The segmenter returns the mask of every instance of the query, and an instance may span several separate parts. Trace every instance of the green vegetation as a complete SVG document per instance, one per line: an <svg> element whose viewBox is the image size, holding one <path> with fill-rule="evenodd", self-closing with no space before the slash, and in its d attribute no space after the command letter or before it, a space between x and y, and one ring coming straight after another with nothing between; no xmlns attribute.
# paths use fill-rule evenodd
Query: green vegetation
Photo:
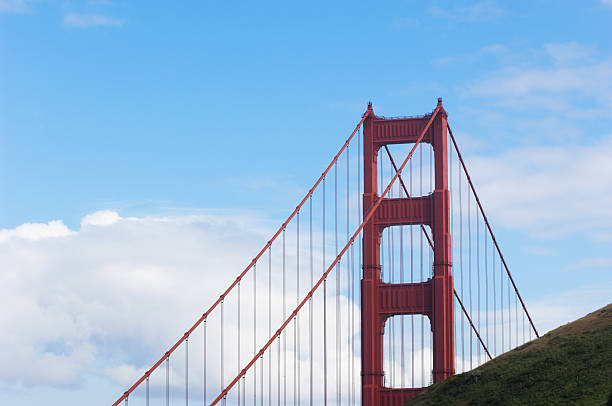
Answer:
<svg viewBox="0 0 612 406"><path fill-rule="evenodd" d="M498 357L472 371L457 375L430 387L413 399L409 400L405 405L580 405L612 405L612 303L574 322L558 328L539 338Z"/></svg>

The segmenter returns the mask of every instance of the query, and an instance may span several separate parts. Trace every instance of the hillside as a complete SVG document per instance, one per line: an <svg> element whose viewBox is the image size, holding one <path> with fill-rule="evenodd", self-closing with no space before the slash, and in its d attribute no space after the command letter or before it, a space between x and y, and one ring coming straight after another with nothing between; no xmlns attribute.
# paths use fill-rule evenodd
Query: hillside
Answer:
<svg viewBox="0 0 612 406"><path fill-rule="evenodd" d="M537 339L500 356L472 371L454 376L441 383L432 386L404 405L411 405L599 405L612 405L612 303L578 320L558 328Z"/></svg>

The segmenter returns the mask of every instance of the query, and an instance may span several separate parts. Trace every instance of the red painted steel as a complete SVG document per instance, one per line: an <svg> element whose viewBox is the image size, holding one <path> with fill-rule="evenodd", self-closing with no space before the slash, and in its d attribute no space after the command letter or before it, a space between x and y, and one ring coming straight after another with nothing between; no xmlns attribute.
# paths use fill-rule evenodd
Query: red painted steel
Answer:
<svg viewBox="0 0 612 406"><path fill-rule="evenodd" d="M420 197L410 198L391 198L383 200L382 204L375 214L375 223L382 227L394 225L399 225L422 224L432 226L433 213L432 208L432 195Z"/></svg>
<svg viewBox="0 0 612 406"><path fill-rule="evenodd" d="M406 399L412 398L425 388L383 388L380 392L380 406L395 406L402 405Z"/></svg>
<svg viewBox="0 0 612 406"><path fill-rule="evenodd" d="M363 204L364 216L375 208L375 215L364 225L363 244L362 316L362 405L375 405L400 404L405 400L414 396L422 388L391 389L383 386L383 333L386 320L394 314L426 314L430 319L433 336L433 380L438 382L454 374L454 319L453 280L451 272L451 252L447 149L447 116L439 98L435 113L418 118L388 119L375 116L370 103L363 126L364 138L364 187ZM379 149L389 144L414 143L419 141L431 144L434 152L435 187L432 195L416 198L380 199L377 194L377 162ZM398 284L393 287L381 281L380 248L382 231L385 227L404 224L426 224L431 226L433 236L434 256L433 278L419 284ZM410 296L429 299L428 303L419 307ZM421 285L420 290L414 285Z"/></svg>
<svg viewBox="0 0 612 406"><path fill-rule="evenodd" d="M388 317L396 315L424 314L431 318L433 309L432 306L432 286L430 282L422 283L407 283L397 284L381 283L379 286L380 291L379 300L379 313Z"/></svg>

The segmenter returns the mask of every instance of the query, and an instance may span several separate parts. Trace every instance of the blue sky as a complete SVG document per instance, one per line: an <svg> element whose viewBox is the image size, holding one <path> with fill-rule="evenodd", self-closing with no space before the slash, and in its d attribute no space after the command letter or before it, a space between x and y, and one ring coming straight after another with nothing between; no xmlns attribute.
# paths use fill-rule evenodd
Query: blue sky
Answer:
<svg viewBox="0 0 612 406"><path fill-rule="evenodd" d="M411 2L167 2L0 0L0 242L7 269L22 269L28 261L45 270L45 261L31 258L48 258L48 239L73 235L91 224L114 224L118 218L185 218L201 212L243 216L256 223L263 236L288 214L333 156L371 100L377 113L388 116L422 114L432 110L441 96L484 203L525 296L533 305L535 316L546 330L609 302L612 291L612 217L607 208L612 202L612 15L611 0L502 2L491 0ZM108 400L104 392L92 389L95 382L119 394L123 389L95 372L112 360L83 355L66 379L56 381L23 368L0 374L1 403L30 404L42 395L60 405L60 400L94 393ZM64 333L31 335L29 350L71 337L69 329ZM34 289L15 294L15 303L44 301ZM243 241L234 249L248 259L261 244ZM30 257L18 257L20 238L27 242ZM14 320L8 317L0 324L5 332ZM236 272L246 261L235 260ZM107 238L121 238L116 229ZM36 321L24 312L22 319Z"/></svg>

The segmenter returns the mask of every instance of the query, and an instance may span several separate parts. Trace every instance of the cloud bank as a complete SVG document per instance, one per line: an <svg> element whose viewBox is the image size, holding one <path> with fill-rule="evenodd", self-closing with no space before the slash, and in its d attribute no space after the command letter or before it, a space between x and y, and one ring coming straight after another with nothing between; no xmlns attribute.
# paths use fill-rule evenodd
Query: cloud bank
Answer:
<svg viewBox="0 0 612 406"><path fill-rule="evenodd" d="M88 13L69 13L64 16L64 24L68 27L82 28L99 27L120 27L125 24L125 20L101 15Z"/></svg>
<svg viewBox="0 0 612 406"><path fill-rule="evenodd" d="M0 293L5 311L0 312L0 345L7 350L0 353L0 364L13 366L0 369L0 379L10 384L66 386L78 386L86 373L93 373L102 365L120 364L118 360L140 363L159 355L210 303L248 261L248 257L265 242L267 232L254 221L227 215L195 215L176 217L121 218L115 211L99 211L83 217L80 230L70 230L60 219L45 224L28 223L9 230L0 230L0 262L4 265L0 277Z"/></svg>

